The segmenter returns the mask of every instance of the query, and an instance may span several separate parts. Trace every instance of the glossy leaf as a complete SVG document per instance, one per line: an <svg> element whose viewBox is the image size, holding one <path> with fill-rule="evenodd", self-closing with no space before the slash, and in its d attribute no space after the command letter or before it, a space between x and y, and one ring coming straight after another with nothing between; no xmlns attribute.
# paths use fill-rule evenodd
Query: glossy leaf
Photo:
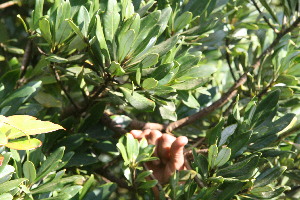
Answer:
<svg viewBox="0 0 300 200"><path fill-rule="evenodd" d="M36 170L34 164L30 161L25 161L25 163L23 165L23 170L24 176L27 180L28 178L29 183L33 183L36 177Z"/></svg>
<svg viewBox="0 0 300 200"><path fill-rule="evenodd" d="M1 184L0 185L0 194L2 194L10 191L16 188L23 182L27 180L28 179L22 178L18 179L17 179L5 182Z"/></svg>
<svg viewBox="0 0 300 200"><path fill-rule="evenodd" d="M155 103L151 100L141 95L136 92L132 92L126 88L120 87L127 101L135 108L139 110L143 110L144 111L149 112L153 111L155 107Z"/></svg>
<svg viewBox="0 0 300 200"><path fill-rule="evenodd" d="M235 131L237 127L237 124L232 124L234 125L231 125L227 127L221 132L221 136L218 146L222 146L227 141L228 137L232 135Z"/></svg>
<svg viewBox="0 0 300 200"><path fill-rule="evenodd" d="M177 33L177 31L182 29L187 25L189 24L192 19L193 15L192 13L187 11L188 12L185 12L182 14L177 18L176 19L174 23L174 29Z"/></svg>
<svg viewBox="0 0 300 200"><path fill-rule="evenodd" d="M153 78L148 78L144 80L142 84L142 87L145 89L151 89L156 87L158 83L158 81Z"/></svg>
<svg viewBox="0 0 300 200"><path fill-rule="evenodd" d="M222 166L230 159L231 153L231 149L226 147L224 148L222 148L219 152L215 161L215 166L218 167Z"/></svg>
<svg viewBox="0 0 300 200"><path fill-rule="evenodd" d="M107 9L103 17L104 28L104 32L106 40L112 42L115 36L116 31L118 27L120 20L120 15L118 12L118 5L116 0L108 0L107 7Z"/></svg>
<svg viewBox="0 0 300 200"><path fill-rule="evenodd" d="M30 150L35 149L41 146L42 144L43 143L39 140L35 138L27 139L29 138L22 138L20 139L10 140L5 146L12 149L19 150Z"/></svg>
<svg viewBox="0 0 300 200"><path fill-rule="evenodd" d="M44 38L48 43L48 44L52 44L52 36L50 28L50 22L47 20L49 19L43 18L39 20L39 27L41 31L41 33Z"/></svg>

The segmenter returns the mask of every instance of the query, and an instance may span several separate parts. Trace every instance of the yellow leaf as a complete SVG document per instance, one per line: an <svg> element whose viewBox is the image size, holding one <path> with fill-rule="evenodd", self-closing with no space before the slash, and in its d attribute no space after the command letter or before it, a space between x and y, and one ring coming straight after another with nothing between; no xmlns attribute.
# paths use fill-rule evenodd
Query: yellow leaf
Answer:
<svg viewBox="0 0 300 200"><path fill-rule="evenodd" d="M22 139L18 139L11 141L9 141L5 146L12 149L19 150L30 150L35 149L41 146L42 144L43 143L39 140L35 138L30 139L24 138L20 138Z"/></svg>
<svg viewBox="0 0 300 200"><path fill-rule="evenodd" d="M34 117L26 115L16 115L7 117L3 116L0 116L0 132L5 133L6 133L6 137L9 139L13 139L18 138L24 136L34 135L39 134L51 132L61 129L65 129L63 127L57 124L47 121L42 121L38 120Z"/></svg>

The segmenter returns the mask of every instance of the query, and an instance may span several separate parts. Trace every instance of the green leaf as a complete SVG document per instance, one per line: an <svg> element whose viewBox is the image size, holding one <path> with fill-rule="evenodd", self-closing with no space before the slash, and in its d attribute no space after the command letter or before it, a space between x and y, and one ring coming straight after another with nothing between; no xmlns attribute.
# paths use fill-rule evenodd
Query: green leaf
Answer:
<svg viewBox="0 0 300 200"><path fill-rule="evenodd" d="M243 187L246 184L242 182L237 182L239 183L234 183L227 185L227 187L221 192L220 192L216 198L216 199L221 200L228 200L232 199L232 197L240 191L241 191Z"/></svg>
<svg viewBox="0 0 300 200"><path fill-rule="evenodd" d="M91 188L95 181L94 175L92 173L91 176L89 178L84 184L82 189L79 193L79 200L85 199L84 198L87 193Z"/></svg>
<svg viewBox="0 0 300 200"><path fill-rule="evenodd" d="M158 83L158 81L153 78L148 78L144 80L142 84L142 87L145 89L151 89L156 87Z"/></svg>
<svg viewBox="0 0 300 200"><path fill-rule="evenodd" d="M163 78L167 75L168 75L168 74L174 65L173 61L172 63L168 63L166 64L160 65L152 72L151 76L157 80L159 80Z"/></svg>
<svg viewBox="0 0 300 200"><path fill-rule="evenodd" d="M193 149L193 154L194 158L195 166L194 168L198 168L198 172L202 177L202 179L206 179L208 170L208 162L207 158L203 155L201 154L197 154L195 149Z"/></svg>
<svg viewBox="0 0 300 200"><path fill-rule="evenodd" d="M139 110L144 110L142 111L150 112L154 111L155 105L155 103L147 98L141 95L136 92L132 92L126 88L120 87L127 101L135 108Z"/></svg>
<svg viewBox="0 0 300 200"><path fill-rule="evenodd" d="M207 79L204 79L200 78L198 79L192 79L180 82L180 83L173 84L172 86L174 89L181 90L190 90L198 88L203 85L203 84L207 82Z"/></svg>
<svg viewBox="0 0 300 200"><path fill-rule="evenodd" d="M134 7L131 1L129 0L121 0L121 7L122 7L121 11L122 15L122 19L127 19L133 15L134 13Z"/></svg>
<svg viewBox="0 0 300 200"><path fill-rule="evenodd" d="M16 173L15 170L15 168L13 166L9 165L4 165L6 166L2 168L4 169L0 172L0 184L4 183L10 180L13 174Z"/></svg>
<svg viewBox="0 0 300 200"><path fill-rule="evenodd" d="M35 182L39 180L45 176L50 172L56 168L58 164L61 160L63 158L65 147L60 147L55 151L42 163L40 168L39 169L37 173L37 177L35 181Z"/></svg>
<svg viewBox="0 0 300 200"><path fill-rule="evenodd" d="M13 196L9 193L5 193L0 195L0 200L13 200Z"/></svg>
<svg viewBox="0 0 300 200"><path fill-rule="evenodd" d="M138 174L137 178L134 180L137 182L141 182L145 180L145 178L152 174L152 170L148 170L150 171L143 171L142 173Z"/></svg>
<svg viewBox="0 0 300 200"><path fill-rule="evenodd" d="M117 29L120 21L120 15L118 12L118 5L116 0L108 0L106 13L105 11L103 18L104 28L104 32L106 40L112 42L113 40Z"/></svg>
<svg viewBox="0 0 300 200"><path fill-rule="evenodd" d="M139 144L137 139L134 139L133 135L128 133L127 135L126 133L126 147L128 158L128 160L132 163L136 162L136 160L139 154Z"/></svg>
<svg viewBox="0 0 300 200"><path fill-rule="evenodd" d="M31 189L31 194L36 194L49 192L53 191L58 187L61 185L67 184L68 183L80 181L80 182L84 180L84 177L80 175L75 175L60 179L58 179L54 180L48 183L46 183L32 190Z"/></svg>
<svg viewBox="0 0 300 200"><path fill-rule="evenodd" d="M138 189L149 189L154 187L158 182L157 180L149 180L151 181L147 181L143 183L138 186Z"/></svg>
<svg viewBox="0 0 300 200"><path fill-rule="evenodd" d="M10 191L18 187L19 187L19 185L23 182L27 180L28 179L22 178L18 179L17 179L5 182L1 184L0 185L0 194L2 194Z"/></svg>
<svg viewBox="0 0 300 200"><path fill-rule="evenodd" d="M279 100L280 92L279 90L276 90L269 93L268 94L257 106L257 107L253 115L252 119L254 119L251 124L258 125L266 119L276 108L277 104Z"/></svg>
<svg viewBox="0 0 300 200"><path fill-rule="evenodd" d="M266 9L272 17L275 22L279 23L279 22L277 17L273 11L270 7L266 0L259 0L260 2Z"/></svg>
<svg viewBox="0 0 300 200"><path fill-rule="evenodd" d="M43 15L43 10L44 0L35 0L35 8L33 14L33 24L32 24L33 26L31 27L33 30L37 28L39 20Z"/></svg>
<svg viewBox="0 0 300 200"><path fill-rule="evenodd" d="M208 150L208 160L209 168L213 168L215 167L215 163L218 155L218 147L215 145L211 145Z"/></svg>
<svg viewBox="0 0 300 200"><path fill-rule="evenodd" d="M5 146L8 148L14 149L17 150L30 150L35 149L41 146L42 144L43 143L39 140L35 138L28 139L27 137L25 138L17 139L9 141Z"/></svg>
<svg viewBox="0 0 300 200"><path fill-rule="evenodd" d="M228 126L225 128L224 129L221 133L221 136L218 146L222 146L227 141L228 137L232 135L235 131L237 127L237 124L233 124L229 126Z"/></svg>
<svg viewBox="0 0 300 200"><path fill-rule="evenodd" d="M119 140L119 141L116 145L118 149L121 154L124 161L124 165L130 164L129 163L129 159L127 155L126 149L122 141L123 141L123 137L122 136Z"/></svg>
<svg viewBox="0 0 300 200"><path fill-rule="evenodd" d="M272 199L281 195L284 191L292 189L290 187L286 186L275 188L275 189L269 186L264 186L266 187L261 187L255 188L250 191L250 193L256 196L256 198L263 199Z"/></svg>
<svg viewBox="0 0 300 200"><path fill-rule="evenodd" d="M248 131L246 132L241 134L233 138L232 140L228 145L228 146L231 150L231 158L238 156L243 153L243 148L244 150L246 146L247 147L249 140L253 132L252 131Z"/></svg>
<svg viewBox="0 0 300 200"><path fill-rule="evenodd" d="M280 177L287 168L286 166L278 167L280 166L275 166L275 167L268 169L262 172L256 179L254 183L254 187L262 187L267 185L278 179L278 177Z"/></svg>
<svg viewBox="0 0 300 200"><path fill-rule="evenodd" d="M132 51L135 51L146 38L151 31L152 30L154 29L159 19L161 13L160 11L151 12L151 13L145 17L141 19L140 27L142 27L137 35L132 48Z"/></svg>
<svg viewBox="0 0 300 200"><path fill-rule="evenodd" d="M200 104L199 103L195 98L190 91L178 91L178 96L182 101L185 105L191 108L200 108Z"/></svg>
<svg viewBox="0 0 300 200"><path fill-rule="evenodd" d="M174 28L175 32L176 32L182 29L191 22L193 15L192 13L187 11L188 12L185 12L175 19L174 26Z"/></svg>
<svg viewBox="0 0 300 200"><path fill-rule="evenodd" d="M34 164L30 161L25 161L25 163L23 165L23 169L24 177L29 180L30 185L32 183L33 183L36 177L36 172Z"/></svg>
<svg viewBox="0 0 300 200"><path fill-rule="evenodd" d="M50 62L59 63L65 63L69 61L65 58L60 57L55 55L51 55L51 56L46 57L46 60Z"/></svg>
<svg viewBox="0 0 300 200"><path fill-rule="evenodd" d="M77 35L84 41L85 40L85 36L83 34L80 30L78 26L71 20L73 19L67 19L66 21L68 22L70 26Z"/></svg>
<svg viewBox="0 0 300 200"><path fill-rule="evenodd" d="M96 15L96 28L95 33L96 31L96 37L101 51L105 57L106 60L110 60L109 50L108 49L104 34L103 29L101 22L100 16L98 15Z"/></svg>
<svg viewBox="0 0 300 200"><path fill-rule="evenodd" d="M209 130L208 137L209 141L209 145L217 144L218 141L221 135L222 129L224 125L225 121L223 118L221 118L217 125L213 127L213 128Z"/></svg>
<svg viewBox="0 0 300 200"><path fill-rule="evenodd" d="M50 24L48 20L49 19L43 18L39 20L39 27L41 31L41 33L44 38L48 43L49 44L51 45L52 43L52 36L50 28Z"/></svg>
<svg viewBox="0 0 300 200"><path fill-rule="evenodd" d="M179 38L179 36L175 35L177 36L174 36L162 42L157 45L156 45L148 52L151 53L155 53L159 54L160 57L166 54L167 53L176 45Z"/></svg>
<svg viewBox="0 0 300 200"><path fill-rule="evenodd" d="M162 10L161 11L161 15L159 19L158 24L160 27L159 34L157 35L161 35L166 28L168 24L170 18L172 14L172 9L171 7L167 7Z"/></svg>
<svg viewBox="0 0 300 200"><path fill-rule="evenodd" d="M157 62L158 64L158 61L159 55L155 53L151 53L153 54L149 54L146 56L145 57L141 62L141 66L143 69L148 68L156 64Z"/></svg>
<svg viewBox="0 0 300 200"><path fill-rule="evenodd" d="M110 71L111 75L121 76L125 74L125 73L124 69L120 66L120 64L114 61L113 61L110 66L109 69L109 73Z"/></svg>
<svg viewBox="0 0 300 200"><path fill-rule="evenodd" d="M135 36L135 31L132 29L129 30L123 33L118 36L118 44L119 42L118 49L118 59L120 63L125 59L130 50L134 40Z"/></svg>
<svg viewBox="0 0 300 200"><path fill-rule="evenodd" d="M1 118L0 119L3 124L0 130L7 133L7 138L9 139L13 139L24 136L33 135L52 132L60 129L64 129L63 127L57 124L51 123L53 122L43 121L37 120L36 118L28 115L14 115L8 117L0 116Z"/></svg>
<svg viewBox="0 0 300 200"><path fill-rule="evenodd" d="M223 148L222 148L218 154L218 155L215 161L215 166L218 167L223 166L229 159L231 155L231 149L227 147Z"/></svg>
<svg viewBox="0 0 300 200"><path fill-rule="evenodd" d="M159 108L160 113L162 118L165 119L173 121L176 121L177 119L177 115L175 111L176 111L176 107L174 103L175 102L167 102L167 104L165 105L161 105Z"/></svg>
<svg viewBox="0 0 300 200"><path fill-rule="evenodd" d="M243 160L228 166L219 170L218 169L217 176L227 177L226 178L234 177L241 180L247 179L251 177L252 176L260 157L260 155L257 155L255 154L248 157Z"/></svg>

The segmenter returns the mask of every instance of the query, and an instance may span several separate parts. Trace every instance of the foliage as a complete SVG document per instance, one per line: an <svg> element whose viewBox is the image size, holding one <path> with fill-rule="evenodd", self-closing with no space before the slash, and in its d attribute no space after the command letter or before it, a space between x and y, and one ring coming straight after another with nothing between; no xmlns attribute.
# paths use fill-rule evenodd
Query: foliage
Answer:
<svg viewBox="0 0 300 200"><path fill-rule="evenodd" d="M184 0L102 0L42 0L28 1L18 0L1 3L0 38L0 142L1 148L0 165L0 199L154 199L151 188L160 188L160 199L299 199L299 165L299 89L299 2L288 0ZM191 164L189 169L174 173L168 184L162 186L152 177L152 172L146 169L144 163L155 159L152 155L155 147L147 144L146 140L137 141L129 134L125 134L128 130L150 128L171 132L176 136L184 135L189 138L186 155L186 162ZM41 134L54 131L50 134Z"/></svg>

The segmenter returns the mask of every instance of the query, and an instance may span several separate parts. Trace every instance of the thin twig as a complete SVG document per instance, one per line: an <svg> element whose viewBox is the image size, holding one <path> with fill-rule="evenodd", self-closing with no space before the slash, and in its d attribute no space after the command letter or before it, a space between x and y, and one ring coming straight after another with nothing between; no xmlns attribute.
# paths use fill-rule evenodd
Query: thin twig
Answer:
<svg viewBox="0 0 300 200"><path fill-rule="evenodd" d="M11 6L18 4L18 2L16 1L10 1L0 4L0 10L3 9L4 9Z"/></svg>
<svg viewBox="0 0 300 200"><path fill-rule="evenodd" d="M52 63L50 63L50 67L52 70L55 76L56 81L57 81L60 86L60 87L63 91L68 99L74 107L75 109L79 111L80 109L70 95L66 89L63 85L63 84L57 71L54 64Z"/></svg>
<svg viewBox="0 0 300 200"><path fill-rule="evenodd" d="M200 180L198 176L196 175L194 178L195 182L197 183L200 188L201 188L205 187L204 183ZM189 170L193 170L191 166L187 157L188 157L186 154L184 159L186 160L184 162L187 169Z"/></svg>
<svg viewBox="0 0 300 200"><path fill-rule="evenodd" d="M259 7L255 1L256 0L251 0L251 1L255 7L257 11L258 11L261 16L262 14L262 16L264 20L268 25L271 29L274 29L272 30L276 33L280 33L279 32L270 22L266 17L262 11L261 11Z"/></svg>
<svg viewBox="0 0 300 200"><path fill-rule="evenodd" d="M192 115L171 123L167 126L166 131L167 132L169 133L176 129L192 123L206 116L215 110L221 107L225 104L236 95L237 91L238 88L246 82L247 78L247 74L248 72L245 72L234 84L225 94L223 94L221 98L207 107ZM262 59L267 56L274 50L275 46L279 43L281 38L285 35L290 32L297 27L300 22L300 17L298 17L290 26L277 34L277 36L267 49L264 50L251 67L249 67L249 72L253 72L252 71L260 66L261 62Z"/></svg>
<svg viewBox="0 0 300 200"><path fill-rule="evenodd" d="M21 69L20 78L23 78L25 76L28 66L29 65L32 53L32 48L33 44L31 39L29 39L26 45L25 50L22 61Z"/></svg>
<svg viewBox="0 0 300 200"><path fill-rule="evenodd" d="M129 190L133 188L129 186L128 186L127 182L124 180L120 178L116 177L110 172L106 169L107 170L101 169L97 170L94 172L104 177L110 181L113 182L115 182L119 187L129 189Z"/></svg>
<svg viewBox="0 0 300 200"><path fill-rule="evenodd" d="M159 196L160 193L163 192L163 187L162 186L157 179L153 174L152 172L150 175L149 175L152 180L157 180L156 189L157 187L158 193L159 194L155 194ZM146 171L150 171L146 164L144 163L143 162L143 166ZM167 196L166 199L169 199ZM154 187L153 190L155 190Z"/></svg>
<svg viewBox="0 0 300 200"><path fill-rule="evenodd" d="M117 138L118 138L127 133L129 131L127 131L121 127L121 126L116 123L111 119L109 114L105 112L104 112L102 117L101 119L101 123L106 126L111 130L115 132L117 134L115 135L113 136Z"/></svg>
<svg viewBox="0 0 300 200"><path fill-rule="evenodd" d="M231 61L229 51L229 42L227 37L225 40L226 49L225 47L225 56L228 66L230 70L231 75L235 83L237 80L235 76L234 73L231 63Z"/></svg>
<svg viewBox="0 0 300 200"><path fill-rule="evenodd" d="M198 147L201 143L202 145L202 142L207 138L204 137L202 138L200 138L197 142L185 149L185 151L188 151L193 150L191 149Z"/></svg>
<svg viewBox="0 0 300 200"><path fill-rule="evenodd" d="M18 87L24 83L25 81L25 77L24 77L26 73L28 67L32 56L32 51L33 43L31 39L30 38L27 42L25 49L24 56L23 54L22 64L20 70L20 76L17 86Z"/></svg>

